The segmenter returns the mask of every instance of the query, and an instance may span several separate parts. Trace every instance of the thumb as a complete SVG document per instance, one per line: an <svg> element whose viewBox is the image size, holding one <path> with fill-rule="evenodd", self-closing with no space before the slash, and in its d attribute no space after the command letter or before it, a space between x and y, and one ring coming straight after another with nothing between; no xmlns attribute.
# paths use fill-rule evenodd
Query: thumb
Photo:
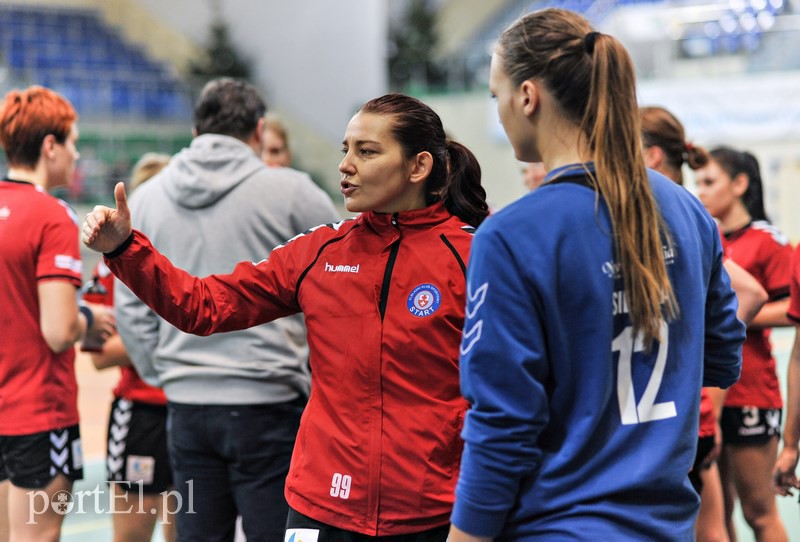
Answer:
<svg viewBox="0 0 800 542"><path fill-rule="evenodd" d="M116 202L116 208L118 213L126 218L130 217L130 214L127 202L127 198L123 182L118 182L115 186L114 190L114 194Z"/></svg>

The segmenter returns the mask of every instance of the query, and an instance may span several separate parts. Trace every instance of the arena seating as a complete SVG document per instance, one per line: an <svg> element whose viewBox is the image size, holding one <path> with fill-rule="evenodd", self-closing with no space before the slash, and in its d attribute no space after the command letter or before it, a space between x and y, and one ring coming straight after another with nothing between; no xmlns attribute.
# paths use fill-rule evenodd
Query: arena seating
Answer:
<svg viewBox="0 0 800 542"><path fill-rule="evenodd" d="M152 59L139 47L123 40L118 30L106 24L95 10L62 7L10 5L0 5L0 57L7 67L12 78L26 84L41 84L57 90L67 96L84 117L163 119L186 119L191 114L191 102L185 86L169 69Z"/></svg>

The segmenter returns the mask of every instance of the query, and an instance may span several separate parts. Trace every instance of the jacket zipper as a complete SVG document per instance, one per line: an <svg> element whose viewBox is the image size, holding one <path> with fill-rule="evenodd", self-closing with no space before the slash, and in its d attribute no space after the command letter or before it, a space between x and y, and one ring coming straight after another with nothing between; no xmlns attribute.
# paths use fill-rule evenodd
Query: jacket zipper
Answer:
<svg viewBox="0 0 800 542"><path fill-rule="evenodd" d="M381 320L383 322L385 314L388 297L389 288L393 269L399 248L400 239L398 239L392 246L386 267L382 285L379 303L379 308ZM397 218L397 213L393 213L391 222L393 226L398 227Z"/></svg>

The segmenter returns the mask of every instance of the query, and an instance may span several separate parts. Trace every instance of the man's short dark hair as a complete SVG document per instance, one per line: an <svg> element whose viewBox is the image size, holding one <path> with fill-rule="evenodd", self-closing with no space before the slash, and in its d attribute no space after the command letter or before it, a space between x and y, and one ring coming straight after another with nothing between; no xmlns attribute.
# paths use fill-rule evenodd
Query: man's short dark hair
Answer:
<svg viewBox="0 0 800 542"><path fill-rule="evenodd" d="M255 87L247 82L230 78L219 78L211 81L205 85L197 101L194 112L194 126L197 136L208 133L226 135L244 140L248 138L256 129L259 121L266 113L266 106Z"/></svg>

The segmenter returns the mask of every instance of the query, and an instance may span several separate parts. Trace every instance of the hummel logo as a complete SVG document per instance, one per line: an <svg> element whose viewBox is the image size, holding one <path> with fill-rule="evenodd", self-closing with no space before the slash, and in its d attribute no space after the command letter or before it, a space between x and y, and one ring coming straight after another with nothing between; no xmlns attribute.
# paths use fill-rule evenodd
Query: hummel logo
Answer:
<svg viewBox="0 0 800 542"><path fill-rule="evenodd" d="M6 206L2 208L0 208L0 219L7 219L10 215L11 214L11 210Z"/></svg>
<svg viewBox="0 0 800 542"><path fill-rule="evenodd" d="M352 265L333 265L326 262L324 271L329 272L337 272L354 273L358 273L360 268L360 264Z"/></svg>

